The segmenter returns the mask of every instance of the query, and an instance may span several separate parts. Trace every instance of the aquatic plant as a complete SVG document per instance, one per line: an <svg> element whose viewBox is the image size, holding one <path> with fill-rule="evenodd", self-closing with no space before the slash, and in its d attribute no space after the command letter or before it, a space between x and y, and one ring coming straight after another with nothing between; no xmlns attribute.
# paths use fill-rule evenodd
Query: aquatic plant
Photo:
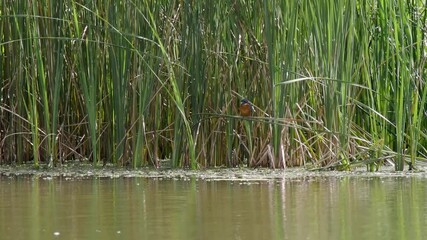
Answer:
<svg viewBox="0 0 427 240"><path fill-rule="evenodd" d="M124 166L187 167L236 166L246 163L251 166L283 167L288 166L307 166L348 169L354 164L365 164L371 172L385 163L395 164L395 170L403 170L406 162L415 167L416 161L425 161L426 152L426 94L425 80L426 68L426 3L418 0L370 1L335 0L249 1L180 1L125 0L121 1L7 1L0 2L0 164L16 164L32 160L36 167L42 162L53 166L68 160L90 160L95 165L110 163ZM238 116L238 106L242 98L248 98L256 107L256 113L247 117Z"/></svg>

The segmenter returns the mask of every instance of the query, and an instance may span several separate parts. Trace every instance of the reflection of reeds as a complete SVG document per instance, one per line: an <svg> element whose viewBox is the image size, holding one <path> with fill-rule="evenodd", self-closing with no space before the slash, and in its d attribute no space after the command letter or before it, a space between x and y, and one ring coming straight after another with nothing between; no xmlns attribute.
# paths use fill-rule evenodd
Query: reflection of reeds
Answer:
<svg viewBox="0 0 427 240"><path fill-rule="evenodd" d="M131 1L92 3L49 1L34 1L29 5L16 1L3 1L0 5L1 94L0 133L0 163L17 163L33 160L36 167L40 161L54 165L69 159L90 159L95 165L108 163L138 167L148 165L159 167L165 164L172 167L231 166L242 164L245 158L251 166L285 167L313 163L318 166L348 169L352 163L366 164L371 171L377 169L384 159L393 159L397 170L402 170L405 161L415 162L415 158L424 159L426 153L425 110L427 91L424 80L426 72L426 13L422 1L307 1L222 1L212 4L207 1L144 1L136 2ZM238 116L237 106L242 98L247 98L258 108L254 116L242 118Z"/></svg>

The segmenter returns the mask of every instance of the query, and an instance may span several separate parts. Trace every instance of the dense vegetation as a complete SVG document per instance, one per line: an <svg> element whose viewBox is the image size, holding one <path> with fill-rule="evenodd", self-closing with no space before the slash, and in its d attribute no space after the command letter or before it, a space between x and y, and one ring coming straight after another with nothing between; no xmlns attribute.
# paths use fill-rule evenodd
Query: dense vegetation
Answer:
<svg viewBox="0 0 427 240"><path fill-rule="evenodd" d="M106 163L136 167L148 165L182 167L234 166L247 163L252 166L284 167L311 164L315 166L332 166L346 169L353 164L366 164L371 172L386 161L395 164L396 170L402 170L405 164L424 160L427 153L426 83L427 1L415 0L318 0L252 0L218 1L160 0L87 1L59 0L22 1L4 0L0 4L0 164L17 164L31 160L37 167L41 161L53 165L72 159L90 159L95 165ZM238 108L241 98L248 98L257 109L253 117L239 117Z"/></svg>

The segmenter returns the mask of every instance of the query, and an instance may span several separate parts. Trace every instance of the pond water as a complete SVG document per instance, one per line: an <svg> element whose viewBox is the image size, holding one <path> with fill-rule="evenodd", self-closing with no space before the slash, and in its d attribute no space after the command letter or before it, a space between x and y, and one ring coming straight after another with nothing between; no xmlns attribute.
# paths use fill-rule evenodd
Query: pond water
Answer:
<svg viewBox="0 0 427 240"><path fill-rule="evenodd" d="M135 178L68 180L64 178L37 178L21 176L17 177L0 177L0 239L294 239L426 239L427 207L427 179L414 177L304 177L293 179L262 181L218 181L193 179L187 180L170 180Z"/></svg>

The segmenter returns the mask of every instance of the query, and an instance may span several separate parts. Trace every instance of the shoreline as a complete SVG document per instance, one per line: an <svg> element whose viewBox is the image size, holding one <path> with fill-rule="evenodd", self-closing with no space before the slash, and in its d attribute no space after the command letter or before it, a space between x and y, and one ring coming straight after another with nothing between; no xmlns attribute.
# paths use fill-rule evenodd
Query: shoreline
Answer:
<svg viewBox="0 0 427 240"><path fill-rule="evenodd" d="M199 170L173 169L159 169L151 168L129 169L111 166L95 167L91 164L79 163L77 164L64 164L60 167L48 168L47 165L41 165L39 169L35 169L31 164L16 166L0 165L0 177L17 177L24 176L43 179L64 178L69 180L76 179L107 178L148 178L159 179L188 180L192 179L216 181L272 181L295 180L306 180L311 178L334 177L338 178L347 177L412 177L427 178L426 167L419 167L419 171L408 171L396 172L392 166L382 167L380 171L376 172L367 172L365 167L360 167L350 171L338 171L334 170L314 171L301 167L281 169L258 168L256 169L243 167L239 168L211 168Z"/></svg>

